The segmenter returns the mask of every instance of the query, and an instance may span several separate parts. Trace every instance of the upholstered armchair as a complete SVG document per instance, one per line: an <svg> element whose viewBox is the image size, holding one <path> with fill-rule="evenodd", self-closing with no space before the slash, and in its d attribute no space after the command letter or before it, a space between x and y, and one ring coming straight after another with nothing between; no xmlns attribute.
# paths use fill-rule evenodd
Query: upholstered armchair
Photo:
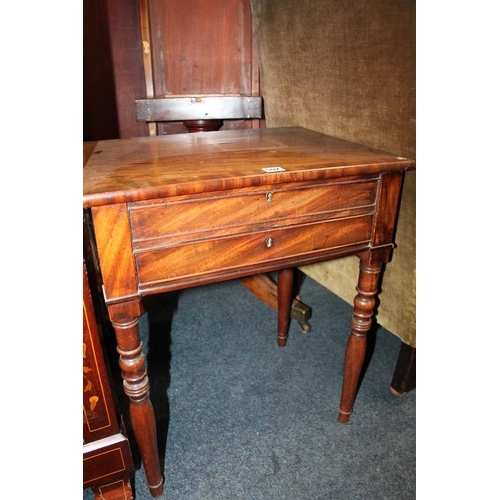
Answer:
<svg viewBox="0 0 500 500"><path fill-rule="evenodd" d="M403 156L416 158L415 135L415 0L271 0L252 0L253 19L259 55L266 122L267 127L290 126L297 125ZM377 311L377 322L401 339L401 352L391 387L393 392L401 395L415 387L416 303L415 196L416 172L408 172L405 177L392 261L386 266L380 285L380 304ZM308 275L348 302L352 303L359 262L355 256L300 268Z"/></svg>

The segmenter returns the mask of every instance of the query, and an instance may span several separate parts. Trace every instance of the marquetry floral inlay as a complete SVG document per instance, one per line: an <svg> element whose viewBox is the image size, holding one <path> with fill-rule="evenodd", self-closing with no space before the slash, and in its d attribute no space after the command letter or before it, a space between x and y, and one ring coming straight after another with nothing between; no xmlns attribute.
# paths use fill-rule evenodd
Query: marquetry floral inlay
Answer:
<svg viewBox="0 0 500 500"><path fill-rule="evenodd" d="M86 377L86 374L92 371L92 368L86 366L84 361L83 370L84 383L85 385L83 391L85 392L83 393L90 392L92 393L88 399L90 405L90 409L92 412L95 408L100 398L95 394L95 389L94 385L90 379ZM83 358L86 359L86 345L87 344L83 343Z"/></svg>

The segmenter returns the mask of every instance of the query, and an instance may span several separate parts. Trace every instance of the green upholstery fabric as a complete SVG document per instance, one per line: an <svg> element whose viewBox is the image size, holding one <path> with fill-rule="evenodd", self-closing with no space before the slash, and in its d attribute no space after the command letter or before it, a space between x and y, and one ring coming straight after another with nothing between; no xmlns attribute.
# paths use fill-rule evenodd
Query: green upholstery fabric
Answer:
<svg viewBox="0 0 500 500"><path fill-rule="evenodd" d="M403 156L416 158L415 139L415 0L251 0L260 65L267 127L297 125ZM416 173L410 172L405 175L401 206L396 235L396 244L391 263L386 266L381 283L380 303L376 321L408 344L416 348L416 320L415 195ZM355 256L301 268L310 276L349 302L353 301L359 261Z"/></svg>

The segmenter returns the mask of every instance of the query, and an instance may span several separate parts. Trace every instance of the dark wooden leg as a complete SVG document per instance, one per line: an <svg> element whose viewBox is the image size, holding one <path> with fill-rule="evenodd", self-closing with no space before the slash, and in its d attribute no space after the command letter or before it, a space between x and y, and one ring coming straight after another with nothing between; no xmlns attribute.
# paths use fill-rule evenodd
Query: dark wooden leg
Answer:
<svg viewBox="0 0 500 500"><path fill-rule="evenodd" d="M393 394L397 396L402 396L416 388L416 348L402 342L401 343L400 350L392 381L390 385L390 389Z"/></svg>
<svg viewBox="0 0 500 500"><path fill-rule="evenodd" d="M278 301L278 290L277 285L268 274L258 274L240 278L240 281L251 293L270 307L277 311L279 310ZM288 312L290 318L296 320L304 333L310 333L311 327L307 321L311 316L311 308L300 301L300 296L293 297L291 307ZM304 279L305 275L296 268L294 270L294 287L291 291L292 295L297 294Z"/></svg>
<svg viewBox="0 0 500 500"><path fill-rule="evenodd" d="M293 294L293 279L294 277L293 268L279 270L278 277L278 334L277 338L279 347L285 347L287 339L290 320L290 312Z"/></svg>
<svg viewBox="0 0 500 500"><path fill-rule="evenodd" d="M140 340L138 327L139 317L131 319L121 320L112 321L117 340L117 350L120 356L119 363L122 373L124 391L130 399L130 419L133 431L139 448L151 494L155 497L162 495L163 485L163 478L160 471L156 431L156 424L152 405L149 398L149 382L145 367L145 358L142 352L142 344Z"/></svg>
<svg viewBox="0 0 500 500"><path fill-rule="evenodd" d="M386 260L383 253L367 252L359 255L360 261L360 269L357 289L357 294L354 299L354 305L351 323L351 330L346 349L343 384L339 414L339 422L348 423L352 410L359 379L366 353L367 340L366 336L371 326L379 275L383 264Z"/></svg>

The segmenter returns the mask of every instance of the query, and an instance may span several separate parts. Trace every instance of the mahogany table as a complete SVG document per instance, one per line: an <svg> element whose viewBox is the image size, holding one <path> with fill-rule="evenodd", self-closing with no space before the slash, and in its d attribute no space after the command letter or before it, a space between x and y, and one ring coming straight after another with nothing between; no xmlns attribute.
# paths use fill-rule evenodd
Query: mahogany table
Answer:
<svg viewBox="0 0 500 500"><path fill-rule="evenodd" d="M139 317L144 312L142 298L147 295L278 270L278 302L289 304L290 269L296 266L354 254L360 258L360 269L345 359L344 377L339 412L339 422L348 423L366 350L366 335L371 326L379 273L390 257L403 175L405 170L416 169L414 161L297 127L238 130L101 141L85 144L83 208L91 210L106 305L116 336L124 389L130 400L130 420L140 451L151 494L156 497L162 494L163 480L159 465L154 412L149 397L149 384L138 328ZM279 330L278 343L283 347L286 342L286 334Z"/></svg>

